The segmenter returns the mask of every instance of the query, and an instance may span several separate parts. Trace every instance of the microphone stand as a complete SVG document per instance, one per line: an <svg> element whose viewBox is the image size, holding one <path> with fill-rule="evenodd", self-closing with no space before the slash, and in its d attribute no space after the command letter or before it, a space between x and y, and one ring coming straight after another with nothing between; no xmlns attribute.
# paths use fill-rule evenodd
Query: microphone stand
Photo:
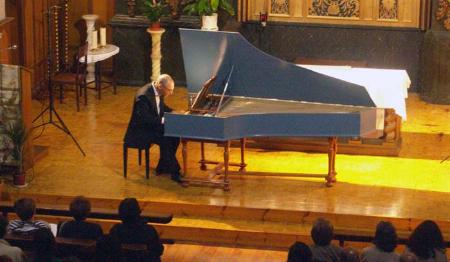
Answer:
<svg viewBox="0 0 450 262"><path fill-rule="evenodd" d="M48 50L47 49L48 82L48 86L49 104L33 121L33 123L42 116L48 111L49 113L49 117L48 121L41 124L32 128L35 128L33 129L50 124L54 125L56 127L61 130L68 135L69 135L80 151L84 157L86 155L80 145L67 126L61 117L57 112L54 106L54 100L52 80L52 62L51 43L51 39L50 35L51 29L51 15L50 17L51 12L54 7L59 8L59 6L53 6L48 9L46 14L47 22L47 42L48 42L47 46ZM56 118L57 120L54 119L53 114Z"/></svg>

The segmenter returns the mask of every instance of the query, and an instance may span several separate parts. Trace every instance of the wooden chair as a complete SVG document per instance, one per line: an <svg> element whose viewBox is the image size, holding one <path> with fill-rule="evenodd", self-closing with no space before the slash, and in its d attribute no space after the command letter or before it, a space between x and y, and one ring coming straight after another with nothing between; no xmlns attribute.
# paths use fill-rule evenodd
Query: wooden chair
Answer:
<svg viewBox="0 0 450 262"><path fill-rule="evenodd" d="M75 87L76 99L77 111L80 111L79 100L83 90L84 90L84 104L87 105L86 79L87 59L88 47L88 43L86 43L80 47L77 54L75 58L75 68L73 72L69 71L63 72L57 72L53 77L52 82L55 86L59 86L60 90L59 98L61 103L63 99L63 87L66 85L70 85ZM80 58L84 58L83 62L80 62Z"/></svg>
<svg viewBox="0 0 450 262"><path fill-rule="evenodd" d="M131 148L138 149L138 163L140 166L142 162L142 158L141 153L143 149L145 152L145 159L146 175L146 179L149 179L150 167L150 149L152 145L152 144L146 145L148 146L138 147L126 144L125 142L123 145L123 160L124 176L126 179L127 175L127 171L128 153L128 149Z"/></svg>

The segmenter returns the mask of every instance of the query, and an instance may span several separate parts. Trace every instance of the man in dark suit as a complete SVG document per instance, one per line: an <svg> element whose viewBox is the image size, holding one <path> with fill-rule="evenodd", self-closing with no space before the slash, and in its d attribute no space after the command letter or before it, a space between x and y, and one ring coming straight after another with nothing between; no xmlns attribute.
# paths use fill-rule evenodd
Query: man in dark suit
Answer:
<svg viewBox="0 0 450 262"><path fill-rule="evenodd" d="M125 135L124 142L128 145L134 147L145 147L152 143L160 146L160 158L156 170L157 174L167 173L171 174L171 179L181 184L180 173L180 166L176 158L176 153L180 140L180 138L164 136L164 112L170 112L173 110L164 103L164 99L173 93L174 85L173 79L168 74L163 74L155 81L144 86L137 91L134 102L132 115Z"/></svg>

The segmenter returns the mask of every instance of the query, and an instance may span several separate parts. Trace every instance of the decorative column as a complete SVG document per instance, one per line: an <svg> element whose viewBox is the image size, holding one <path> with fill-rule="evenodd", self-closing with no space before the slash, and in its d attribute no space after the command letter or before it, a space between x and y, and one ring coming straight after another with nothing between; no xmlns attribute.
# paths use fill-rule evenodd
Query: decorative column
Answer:
<svg viewBox="0 0 450 262"><path fill-rule="evenodd" d="M161 50L161 39L162 35L165 31L165 30L161 28L157 29L153 29L149 28L147 31L151 36L152 45L151 60L152 70L151 81L155 81L161 73L161 57L162 59Z"/></svg>
<svg viewBox="0 0 450 262"><path fill-rule="evenodd" d="M87 14L82 16L82 18L86 21L87 33L87 39L89 47L88 49L91 50L92 38L92 33L95 29L95 22L98 18L98 15L92 14ZM88 73L86 77L86 82L91 82L95 80L95 63L88 63L87 71Z"/></svg>

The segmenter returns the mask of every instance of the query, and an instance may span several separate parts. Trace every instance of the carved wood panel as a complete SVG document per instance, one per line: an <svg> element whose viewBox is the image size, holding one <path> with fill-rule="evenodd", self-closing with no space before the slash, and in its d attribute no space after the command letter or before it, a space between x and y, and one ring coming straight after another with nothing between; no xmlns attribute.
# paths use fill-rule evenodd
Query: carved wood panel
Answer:
<svg viewBox="0 0 450 262"><path fill-rule="evenodd" d="M421 28L425 23L426 16L421 16L428 0L238 0L238 6L242 7L241 12L238 16L244 21L249 20L259 20L259 12L269 12L269 21L324 24L340 24L389 27L398 27Z"/></svg>

